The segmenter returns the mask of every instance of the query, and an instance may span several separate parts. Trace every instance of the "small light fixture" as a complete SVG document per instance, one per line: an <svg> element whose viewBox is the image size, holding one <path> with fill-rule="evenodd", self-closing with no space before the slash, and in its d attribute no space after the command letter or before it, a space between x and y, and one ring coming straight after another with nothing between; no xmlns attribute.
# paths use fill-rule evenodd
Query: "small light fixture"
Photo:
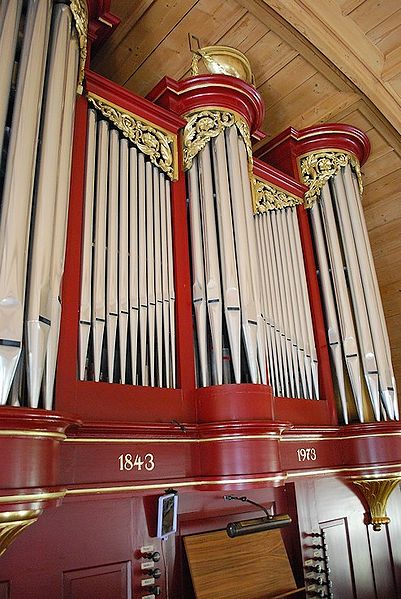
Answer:
<svg viewBox="0 0 401 599"><path fill-rule="evenodd" d="M239 497L230 495L225 495L223 500L230 501L235 500L245 502L256 506L265 512L266 516L264 517L228 523L226 529L227 535L231 538L283 527L290 525L292 521L289 515L285 514L271 515L264 506L244 496Z"/></svg>

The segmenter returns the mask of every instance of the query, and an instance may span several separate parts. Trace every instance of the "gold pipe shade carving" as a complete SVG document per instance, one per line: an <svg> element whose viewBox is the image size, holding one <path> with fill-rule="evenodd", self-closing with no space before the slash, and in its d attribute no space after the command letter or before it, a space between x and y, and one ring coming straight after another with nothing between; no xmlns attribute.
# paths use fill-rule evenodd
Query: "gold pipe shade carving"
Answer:
<svg viewBox="0 0 401 599"><path fill-rule="evenodd" d="M88 100L98 111L118 128L141 152L149 157L151 162L163 171L171 180L176 180L178 175L177 154L177 140L176 136L160 128L129 112L122 109L100 97L88 92Z"/></svg>
<svg viewBox="0 0 401 599"><path fill-rule="evenodd" d="M87 58L87 46L88 24L88 9L86 0L71 0L70 7L78 34L78 38L80 50L80 60L77 93L82 94L83 90L83 83L85 71L85 67Z"/></svg>
<svg viewBox="0 0 401 599"><path fill-rule="evenodd" d="M295 196L276 186L254 176L253 181L253 187L254 191L253 195L254 201L254 214L262 214L271 210L276 210L303 204L303 199Z"/></svg>
<svg viewBox="0 0 401 599"><path fill-rule="evenodd" d="M28 510L14 511L0 513L0 556L4 554L7 549L19 533L35 522L41 514L42 510L38 509L36 510Z"/></svg>
<svg viewBox="0 0 401 599"><path fill-rule="evenodd" d="M247 152L250 173L252 173L253 160L252 149L249 127L242 117L234 112L227 110L215 108L211 108L189 113L184 117L187 121L184 131L183 142L184 170L190 170L193 160L197 155L209 142L212 138L216 137L227 128L235 125L237 128L245 144Z"/></svg>
<svg viewBox="0 0 401 599"><path fill-rule="evenodd" d="M305 207L311 208L318 199L322 188L327 181L338 173L341 167L345 167L349 164L353 167L357 176L361 196L363 192L362 180L359 162L354 155L347 152L333 149L329 149L322 151L308 153L298 158L302 182L310 188L305 195Z"/></svg>
<svg viewBox="0 0 401 599"><path fill-rule="evenodd" d="M370 515L370 522L373 526L373 530L380 531L382 524L388 524L390 520L386 513L386 510L388 499L392 492L398 485L401 481L401 477L391 477L386 477L370 479L366 478L354 479L352 481L362 493L369 507Z"/></svg>

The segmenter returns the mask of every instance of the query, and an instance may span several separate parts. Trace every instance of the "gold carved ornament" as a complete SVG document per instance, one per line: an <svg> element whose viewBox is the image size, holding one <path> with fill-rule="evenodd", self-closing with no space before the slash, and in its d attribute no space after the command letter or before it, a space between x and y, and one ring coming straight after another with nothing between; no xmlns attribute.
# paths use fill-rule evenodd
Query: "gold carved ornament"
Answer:
<svg viewBox="0 0 401 599"><path fill-rule="evenodd" d="M380 531L382 524L388 524L390 520L386 513L386 508L388 499L393 490L401 483L401 477L393 476L372 479L364 478L351 480L355 484L362 493L369 507L370 515L370 522L373 526L373 530Z"/></svg>
<svg viewBox="0 0 401 599"><path fill-rule="evenodd" d="M128 138L143 154L147 155L152 163L159 168L171 179L177 179L177 144L176 137L168 132L161 129L130 113L123 110L101 98L93 94L89 93L88 100L93 106Z"/></svg>
<svg viewBox="0 0 401 599"><path fill-rule="evenodd" d="M71 0L70 5L71 10L75 22L75 26L77 31L80 50L80 60L77 92L82 95L83 89L83 83L85 71L85 67L87 58L87 47L88 25L89 21L87 4L86 0Z"/></svg>
<svg viewBox="0 0 401 599"><path fill-rule="evenodd" d="M299 158L299 166L301 174L302 182L310 188L305 195L305 207L311 208L318 199L320 195L321 190L327 181L338 173L341 167L346 167L349 163L354 169L358 179L360 193L362 196L363 190L360 167L359 163L355 156L347 152L335 150L326 150L322 151L309 153Z"/></svg>
<svg viewBox="0 0 401 599"><path fill-rule="evenodd" d="M303 199L295 196L272 184L258 178L254 176L253 181L254 194L253 192L254 204L254 214L262 214L271 210L276 210L303 204Z"/></svg>
<svg viewBox="0 0 401 599"><path fill-rule="evenodd" d="M35 522L41 514L42 510L39 509L35 510L24 510L12 512L6 512L0 513L0 556L4 554L4 553L19 533L23 531L27 527Z"/></svg>
<svg viewBox="0 0 401 599"><path fill-rule="evenodd" d="M232 76L243 80L254 85L254 78L249 61L243 53L234 48L226 46L206 46L192 51L191 75L199 75L199 61L202 60L207 71L214 74L222 74Z"/></svg>
<svg viewBox="0 0 401 599"><path fill-rule="evenodd" d="M197 155L209 142L212 138L216 137L227 128L235 125L245 144L248 157L249 169L252 173L253 159L249 127L242 117L231 111L220 109L206 109L185 115L187 122L184 130L183 141L184 169L187 170L191 168L193 160Z"/></svg>

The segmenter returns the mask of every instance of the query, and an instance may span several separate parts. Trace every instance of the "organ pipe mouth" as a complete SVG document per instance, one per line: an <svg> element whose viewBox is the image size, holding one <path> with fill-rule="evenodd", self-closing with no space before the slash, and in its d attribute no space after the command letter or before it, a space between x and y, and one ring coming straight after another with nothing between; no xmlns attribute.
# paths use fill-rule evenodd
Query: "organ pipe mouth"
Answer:
<svg viewBox="0 0 401 599"><path fill-rule="evenodd" d="M261 509L266 513L266 516L257 518L228 523L226 529L227 535L231 538L279 528L285 527L291 524L292 520L288 514L283 514L271 515L264 506L245 497L239 497L228 495L223 498L228 501L233 500L241 501L255 505Z"/></svg>

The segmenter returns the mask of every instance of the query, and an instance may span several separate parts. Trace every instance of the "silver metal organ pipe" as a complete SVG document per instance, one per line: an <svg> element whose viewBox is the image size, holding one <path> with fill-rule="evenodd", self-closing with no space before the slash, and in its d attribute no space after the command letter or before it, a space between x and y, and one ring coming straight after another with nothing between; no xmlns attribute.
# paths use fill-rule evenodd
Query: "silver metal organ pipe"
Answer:
<svg viewBox="0 0 401 599"><path fill-rule="evenodd" d="M281 382L278 367L278 363L277 350L275 342L275 334L274 325L272 325L273 319L271 311L270 284L268 272L266 252L264 246L264 242L262 224L262 220L266 217L258 213L255 217L255 231L258 249L258 253L261 263L262 314L264 318L266 333L268 354L269 374L269 381L272 386L274 394L277 396L281 394Z"/></svg>
<svg viewBox="0 0 401 599"><path fill-rule="evenodd" d="M257 331L257 315L252 281L249 266L251 262L243 202L243 192L240 173L240 162L238 144L238 136L234 126L225 131L226 141L226 149L228 161L234 227L237 251L237 260L242 318L242 328L248 364L252 383L258 383L258 372Z"/></svg>
<svg viewBox="0 0 401 599"><path fill-rule="evenodd" d="M98 124L97 157L96 193L95 202L95 222L94 243L92 304L92 328L94 363L94 380L99 382L101 373L101 365L106 316L106 233L107 211L108 169L109 126L107 121L101 120Z"/></svg>
<svg viewBox="0 0 401 599"><path fill-rule="evenodd" d="M330 270L324 236L319 204L316 202L310 211L313 234L319 270L319 279L322 292L324 309L328 334L328 339L330 351L337 382L343 417L345 424L349 423L348 411L346 393L344 376L343 357L340 332L332 283L330 276Z"/></svg>
<svg viewBox="0 0 401 599"><path fill-rule="evenodd" d="M18 36L21 12L23 3L23 0L3 0L0 5L0 53L2 65L0 71L0 153L2 148L10 92L14 65L14 58L17 45Z"/></svg>
<svg viewBox="0 0 401 599"><path fill-rule="evenodd" d="M257 260L257 251L253 220L253 204L250 183L248 156L244 142L238 135L237 131L238 144L243 195L243 206L248 239L250 256L254 260L250 262L250 266L255 302L257 317L257 327L258 363L261 382L267 385L266 341L266 338L260 304L261 300L260 279L261 277L259 260Z"/></svg>
<svg viewBox="0 0 401 599"><path fill-rule="evenodd" d="M120 145L119 134L117 130L111 130L109 136L109 164L108 187L107 222L106 283L106 314L107 348L108 376L109 382L113 382L114 378L115 349L116 343L118 315L118 223L119 199L119 159Z"/></svg>
<svg viewBox="0 0 401 599"><path fill-rule="evenodd" d="M93 266L92 245L92 235L94 212L95 172L96 145L97 131L96 112L92 109L88 110L88 117L86 147L85 186L85 193L82 250L81 279L80 313L79 330L79 342L80 346L79 357L79 374L80 380L85 380L86 363L89 345L89 339L92 326L92 270Z"/></svg>
<svg viewBox="0 0 401 599"><path fill-rule="evenodd" d="M72 146L76 93L76 88L79 60L79 47L76 32L73 30L69 45L65 92L58 174L56 202L53 235L53 244L51 260L50 282L51 326L48 339L46 358L46 376L45 381L44 404L45 409L52 409L53 393L59 337L61 313L60 287L64 268L70 181Z"/></svg>
<svg viewBox="0 0 401 599"><path fill-rule="evenodd" d="M163 386L163 307L162 284L162 268L161 245L161 227L160 204L160 194L159 171L154 165L153 171L154 217L154 259L155 275L156 329L156 345L157 365L156 374L159 388Z"/></svg>
<svg viewBox="0 0 401 599"><path fill-rule="evenodd" d="M273 251L275 255L275 267L277 270L277 279L279 302L279 309L280 321L282 329L282 336L285 349L288 370L289 388L289 397L296 397L295 380L296 372L293 360L293 344L290 332L290 328L288 308L289 293L288 292L288 280L284 268L284 264L282 259L283 247L280 239L277 218L277 210L273 210L269 212L272 227Z"/></svg>
<svg viewBox="0 0 401 599"><path fill-rule="evenodd" d="M292 208L284 208L286 209L276 211L275 215L278 233L278 238L280 242L280 256L282 264L283 273L284 291L286 300L288 327L288 331L291 344L291 350L294 373L294 385L295 397L301 398L300 379L300 372L304 365L300 359L298 343L299 333L299 323L296 314L296 305L295 292L293 280L293 272L291 259L289 255L289 246L287 224L285 216L285 211Z"/></svg>
<svg viewBox="0 0 401 599"><path fill-rule="evenodd" d="M377 364L379 380L380 395L388 416L392 418L398 419L398 404L396 396L395 387L388 336L380 294L364 217L357 182L352 176L351 168L348 164L341 173L347 198L347 202L355 244L358 251L358 263L363 286L363 290Z"/></svg>
<svg viewBox="0 0 401 599"><path fill-rule="evenodd" d="M140 309L139 304L139 296L138 231L139 207L138 203L139 191L139 182L138 171L139 167L138 158L138 150L134 147L130 147L129 152L129 252L129 320L131 359L131 363L132 381L134 385L138 384L138 375L139 371L138 362L138 334ZM141 176L141 185L144 182Z"/></svg>
<svg viewBox="0 0 401 599"><path fill-rule="evenodd" d="M298 261L303 300L305 319L307 331L307 336L311 360L311 371L313 387L311 398L319 399L318 366L317 355L315 343L312 319L312 314L310 306L309 297L304 263L303 258L303 254L298 221L297 210L295 209L288 213L291 217L295 239L298 250L296 254Z"/></svg>
<svg viewBox="0 0 401 599"><path fill-rule="evenodd" d="M264 223L264 230L267 252L267 259L269 267L269 276L272 286L273 321L275 326L276 344L278 347L282 365L282 394L290 398L291 395L289 377L289 371L286 338L283 325L282 306L282 301L280 291L280 281L277 269L277 263L274 244L275 240L272 227L272 220L271 211L266 213L266 219Z"/></svg>
<svg viewBox="0 0 401 599"><path fill-rule="evenodd" d="M216 201L220 248L224 306L224 314L228 335L235 382L241 383L241 316L238 277L235 250L235 244L232 226L232 216L227 163L224 140L224 136L220 134L212 142L213 165L216 188Z"/></svg>
<svg viewBox="0 0 401 599"><path fill-rule="evenodd" d="M72 20L70 9L65 5L58 4L54 7L52 23L52 35L49 49L48 68L42 123L42 136L37 179L37 189L33 213L32 239L30 257L29 287L27 292L26 337L28 394L29 407L38 407L44 368L48 337L51 324L51 307L49 302L51 254L56 200L58 167L60 150L63 109L69 45L70 41Z"/></svg>
<svg viewBox="0 0 401 599"><path fill-rule="evenodd" d="M212 343L212 372L214 384L221 385L223 380L222 337L222 302L217 234L216 227L210 155L210 149L208 145L199 153L199 182L202 217L205 275L207 299L207 307Z"/></svg>
<svg viewBox="0 0 401 599"><path fill-rule="evenodd" d="M357 251L351 225L351 222L343 180L341 176L336 176L332 179L333 199L337 209L338 221L341 233L350 289L353 303L353 309L358 335L358 339L361 352L361 358L363 371L368 390L371 403L376 420L380 420L380 405L378 371L369 322L358 261ZM393 416L392 405L385 405L391 419Z"/></svg>
<svg viewBox="0 0 401 599"><path fill-rule="evenodd" d="M207 339L206 291L205 286L205 276L203 255L202 228L199 191L198 157L195 157L192 165L187 177L189 198L189 208L192 263L192 294L194 310L196 330L197 344L200 371L198 375L198 384L204 387L208 385Z"/></svg>
<svg viewBox="0 0 401 599"><path fill-rule="evenodd" d="M165 384L167 388L170 387L172 378L170 375L170 304L169 285L169 269L167 243L167 228L166 187L164 174L160 172L159 175L160 202L161 245L162 275L163 320L163 331Z"/></svg>
<svg viewBox="0 0 401 599"><path fill-rule="evenodd" d="M25 32L21 54L19 73L12 122L3 192L0 232L0 369L1 388L0 404L5 405L21 352L26 274L27 270L27 254L34 174L46 57L52 2L48 0L39 0L28 4Z"/></svg>
<svg viewBox="0 0 401 599"><path fill-rule="evenodd" d="M155 293L155 274L154 251L154 199L153 176L153 168L151 163L147 161L146 166L146 232L147 254L147 282L148 304L148 345L149 367L149 383L151 387L155 386Z"/></svg>
<svg viewBox="0 0 401 599"><path fill-rule="evenodd" d="M140 152L138 155L138 258L137 256L139 275L138 282L139 304L140 351L140 375L141 385L148 385L147 368L147 333L148 311L147 278L147 261L146 257L147 253L146 234L146 206L145 201L146 195L146 186L145 163L144 155Z"/></svg>
<svg viewBox="0 0 401 599"><path fill-rule="evenodd" d="M118 319L120 382L125 385L126 375L129 310L129 203L129 154L128 141L121 138L119 146L119 213L118 236Z"/></svg>
<svg viewBox="0 0 401 599"><path fill-rule="evenodd" d="M166 215L167 237L168 274L169 291L170 305L169 303L170 326L170 352L171 384L172 388L176 388L176 356L175 349L176 345L175 324L175 297L174 274L173 245L172 217L171 212L171 187L169 179L165 177L166 203Z"/></svg>
<svg viewBox="0 0 401 599"><path fill-rule="evenodd" d="M343 267L341 248L337 233L335 218L331 200L331 196L328 182L322 188L320 203L329 253L339 317L345 359L357 410L358 416L361 422L364 422L362 393L359 352L353 321L352 311Z"/></svg>
<svg viewBox="0 0 401 599"><path fill-rule="evenodd" d="M293 315L293 320L295 335L296 349L298 369L298 376L296 381L299 387L299 397L308 397L306 374L305 351L305 344L302 330L302 326L305 316L303 313L301 305L298 300L297 293L298 278L293 254L291 250L292 245L291 240L291 236L288 225L288 212L296 211L296 207L289 207L284 210L279 211L279 218L281 219L284 252L287 264L287 270L289 278L290 296ZM301 251L300 247L297 251Z"/></svg>

